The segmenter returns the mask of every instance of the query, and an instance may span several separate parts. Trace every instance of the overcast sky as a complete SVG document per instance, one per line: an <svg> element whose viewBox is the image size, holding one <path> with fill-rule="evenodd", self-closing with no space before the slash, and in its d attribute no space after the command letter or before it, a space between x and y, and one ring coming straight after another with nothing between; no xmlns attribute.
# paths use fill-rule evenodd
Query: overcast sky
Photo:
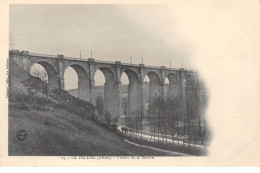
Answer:
<svg viewBox="0 0 260 173"><path fill-rule="evenodd" d="M81 52L83 58L89 58L91 49L93 52L93 57L98 60L130 62L130 58L132 55L132 61L137 64L141 63L141 58L144 57L144 63L148 65L163 66L169 66L171 61L172 67L181 67L183 61L188 66L190 55L190 51L189 44L177 36L176 27L171 9L164 5L13 5L10 9L10 32L14 38L14 49L27 50L31 52L57 55L61 54L72 57L79 57ZM70 68L64 77L68 78L74 72ZM71 82L66 88L73 88L74 77ZM100 84L98 80L96 84ZM65 84L68 85L68 80Z"/></svg>
<svg viewBox="0 0 260 173"><path fill-rule="evenodd" d="M137 64L141 63L141 57L144 57L144 64L148 65L163 66L169 66L171 60L172 67L180 68L183 62L185 68L197 66L209 68L217 64L213 62L226 56L218 54L222 51L230 53L229 57L234 56L241 57L245 56L248 52L246 48L248 37L245 32L250 33L250 23L256 22L249 16L255 16L255 4L249 3L246 5L242 4L243 8L242 10L240 1L236 1L227 3L224 1L197 1L195 2L186 0L182 3L178 3L163 5L10 5L10 32L14 39L14 49L27 50L31 52L55 55L60 54L71 57L79 57L81 52L83 58L90 58L90 50L93 50L93 57L98 60L130 62L130 56L134 57L132 62ZM71 77L74 71L68 68L65 75L66 88L75 88L77 84L75 76ZM96 85L102 84L96 79ZM204 61L198 61L201 57Z"/></svg>
<svg viewBox="0 0 260 173"><path fill-rule="evenodd" d="M63 54L66 56L79 57L80 49L82 50L82 57L90 58L90 51L92 48L94 58L102 60L108 60L113 61L120 60L123 62L129 62L132 55L134 63L141 63L141 58L143 55L145 64L154 65L168 65L171 58L174 66L180 66L180 61L186 61L189 53L185 43L177 39L174 20L171 16L171 11L164 5L16 5L11 7L10 14L10 29L11 33L15 38L15 48L28 50L32 52L51 54Z"/></svg>

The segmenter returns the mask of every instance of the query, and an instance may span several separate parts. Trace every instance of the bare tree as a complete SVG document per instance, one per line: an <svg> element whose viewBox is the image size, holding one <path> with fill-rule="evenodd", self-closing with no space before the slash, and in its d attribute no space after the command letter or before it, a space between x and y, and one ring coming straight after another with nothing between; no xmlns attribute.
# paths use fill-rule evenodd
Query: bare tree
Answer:
<svg viewBox="0 0 260 173"><path fill-rule="evenodd" d="M44 93L46 98L48 97L49 88L48 81L48 77L47 73L42 71L40 74L40 78L43 82L42 83L42 92L44 97Z"/></svg>
<svg viewBox="0 0 260 173"><path fill-rule="evenodd" d="M31 75L39 79L39 86L37 88L36 94L37 96L37 92L40 90L42 92L43 98L45 94L45 98L49 97L48 96L48 76L46 71L42 69L38 68L40 67L36 67L34 68L30 71L30 73Z"/></svg>

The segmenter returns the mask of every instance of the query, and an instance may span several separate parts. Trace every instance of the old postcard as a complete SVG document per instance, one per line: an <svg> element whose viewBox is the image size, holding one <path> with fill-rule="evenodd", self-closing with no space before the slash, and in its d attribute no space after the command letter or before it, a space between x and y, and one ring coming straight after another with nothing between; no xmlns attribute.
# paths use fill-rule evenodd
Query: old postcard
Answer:
<svg viewBox="0 0 260 173"><path fill-rule="evenodd" d="M93 1L89 3L78 1L77 5L70 1L61 1L54 3L50 1L16 1L2 2L0 7L1 27L0 31L1 37L1 119L0 166L259 166L260 162L260 116L259 112L260 56L260 1L231 0L227 1L186 0L184 1Z"/></svg>

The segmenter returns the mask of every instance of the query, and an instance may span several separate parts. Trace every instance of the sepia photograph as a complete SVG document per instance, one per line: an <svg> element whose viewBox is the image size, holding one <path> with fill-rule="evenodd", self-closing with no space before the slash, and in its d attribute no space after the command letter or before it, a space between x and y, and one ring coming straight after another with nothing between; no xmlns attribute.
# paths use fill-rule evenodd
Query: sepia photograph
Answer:
<svg viewBox="0 0 260 173"><path fill-rule="evenodd" d="M203 0L168 1L164 2L111 2L95 1L87 3L77 3L70 1L62 1L58 3L33 3L25 1L21 3L8 2L1 4L0 16L3 24L0 33L3 48L1 59L2 72L0 78L2 83L1 106L2 113L0 129L1 142L0 165L85 165L110 166L114 165L127 166L139 165L182 166L229 166L252 165L259 166L260 122L259 92L260 84L260 41L259 30L260 0L246 1L242 0L225 2L220 0L209 2Z"/></svg>
<svg viewBox="0 0 260 173"><path fill-rule="evenodd" d="M164 31L173 32L167 26L171 18L167 6L163 5L22 5L10 5L10 38L9 61L9 115L8 154L12 156L35 155L42 156L46 155L57 156L63 155L102 156L200 156L207 155L207 148L211 136L205 112L209 96L205 84L199 74L199 70L192 67L189 47L180 40L175 47L173 43L166 43ZM138 20L139 15L149 19L149 23ZM150 25L154 27L146 30Z"/></svg>

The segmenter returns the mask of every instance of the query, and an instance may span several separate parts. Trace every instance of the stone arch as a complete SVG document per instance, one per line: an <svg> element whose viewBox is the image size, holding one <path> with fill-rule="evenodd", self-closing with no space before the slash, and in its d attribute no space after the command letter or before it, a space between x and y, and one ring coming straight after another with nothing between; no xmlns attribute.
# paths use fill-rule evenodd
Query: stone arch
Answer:
<svg viewBox="0 0 260 173"><path fill-rule="evenodd" d="M130 70L138 76L139 79L139 77L138 68L131 67L127 66L123 66L120 71L120 75L123 75L121 74L127 70L130 71Z"/></svg>
<svg viewBox="0 0 260 173"><path fill-rule="evenodd" d="M165 77L168 78L169 82L168 88L167 91L167 98L172 99L177 99L181 97L181 82L179 77L178 74L174 73L170 73Z"/></svg>
<svg viewBox="0 0 260 173"><path fill-rule="evenodd" d="M35 63L39 63L39 64L43 62L43 63L47 63L49 65L58 73L58 63L56 59L44 58L46 57L42 58L44 57L39 58L37 57L32 56L34 57L29 56L28 59L30 59L32 65Z"/></svg>
<svg viewBox="0 0 260 173"><path fill-rule="evenodd" d="M105 79L105 83L114 83L115 81L115 75L111 69L107 67L99 67L101 68L97 68L104 74Z"/></svg>
<svg viewBox="0 0 260 173"><path fill-rule="evenodd" d="M31 63L31 65L29 69L29 71L34 64L39 64L46 70L48 77L48 82L49 86L51 89L56 88L58 88L58 75L57 71L56 71L54 66L50 63L46 61L44 61L38 60L40 61L35 61Z"/></svg>
<svg viewBox="0 0 260 173"><path fill-rule="evenodd" d="M140 109L139 107L140 103L139 97L140 93L139 88L140 88L140 84L138 75L134 70L130 69L125 69L121 74L121 76L124 71L128 77L129 81L128 88L128 102L127 115L130 116L136 116L140 113Z"/></svg>
<svg viewBox="0 0 260 173"><path fill-rule="evenodd" d="M78 76L78 98L86 101L89 101L89 75L85 68L82 66L78 64L72 64L68 66L67 66L65 70L64 71L64 75L65 73L65 72L68 67L72 67L76 72Z"/></svg>
<svg viewBox="0 0 260 173"><path fill-rule="evenodd" d="M99 69L103 74L105 78L104 91L104 105L103 103L104 109L102 110L109 112L112 117L115 116L116 110L115 112L116 107L115 88L115 76L113 72L110 68L100 66L102 67L97 68L95 72ZM95 74L94 75L95 77Z"/></svg>
<svg viewBox="0 0 260 173"><path fill-rule="evenodd" d="M149 71L147 74L148 77L150 81L149 90L149 102L153 99L159 97L160 97L160 77L157 73L153 71Z"/></svg>
<svg viewBox="0 0 260 173"><path fill-rule="evenodd" d="M111 78L112 76L115 81L116 77L116 71L115 67L109 64L103 64L95 63L93 69L94 74L93 79L95 76L95 74L97 70L103 71L101 72L104 74L105 78L108 77L107 79L109 79L109 80L113 78ZM109 77L108 75L107 77L105 73L109 73L107 74L111 76Z"/></svg>
<svg viewBox="0 0 260 173"><path fill-rule="evenodd" d="M153 69L147 69L149 70L145 70L143 74L143 80L147 74L148 78L149 77L148 74L149 72L149 74L153 74L157 76L160 81L161 77L160 79L160 73L157 71Z"/></svg>

